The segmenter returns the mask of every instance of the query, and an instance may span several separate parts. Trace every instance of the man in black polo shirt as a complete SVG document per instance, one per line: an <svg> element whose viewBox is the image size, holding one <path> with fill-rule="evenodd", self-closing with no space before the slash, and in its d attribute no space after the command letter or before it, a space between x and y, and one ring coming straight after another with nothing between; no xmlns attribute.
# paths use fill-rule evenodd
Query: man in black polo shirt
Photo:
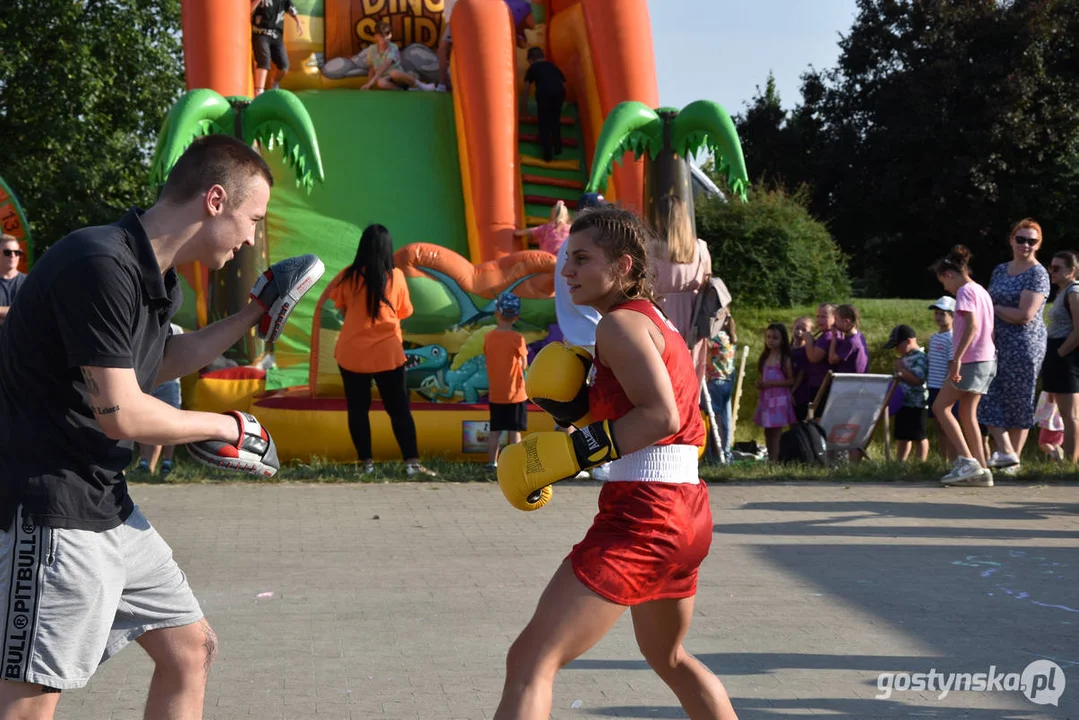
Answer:
<svg viewBox="0 0 1079 720"><path fill-rule="evenodd" d="M203 461L272 475L278 465L273 443L255 419L242 413L219 414L177 410L149 395L157 384L204 368L253 326L278 329L287 316L265 319L283 304L292 307L322 271L309 260L291 259L271 267L252 291L255 299L241 312L195 332L169 337L169 323L182 301L175 265L195 261L220 270L241 246L253 243L256 223L265 215L273 179L265 162L245 143L222 134L197 139L176 163L156 205L144 212L134 208L113 225L80 229L57 242L31 269L0 335L0 632L0 717L52 718L61 690L84 686L99 664L136 639L157 665L147 698L146 718L201 718L206 679L217 641L171 551L130 499L123 472L131 460L133 442L164 445L184 443ZM296 260L305 268L297 282Z"/></svg>

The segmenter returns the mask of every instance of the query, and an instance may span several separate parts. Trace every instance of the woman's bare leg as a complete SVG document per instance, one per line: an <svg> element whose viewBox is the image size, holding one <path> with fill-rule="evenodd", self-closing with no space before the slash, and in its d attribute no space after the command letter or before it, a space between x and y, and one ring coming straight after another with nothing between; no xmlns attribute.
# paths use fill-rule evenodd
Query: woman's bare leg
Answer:
<svg viewBox="0 0 1079 720"><path fill-rule="evenodd" d="M1012 446L1014 449L1017 457L1021 457L1022 452L1029 434L1029 428L1009 428L1007 432Z"/></svg>
<svg viewBox="0 0 1079 720"><path fill-rule="evenodd" d="M977 460L983 468L987 467L987 459L980 429L977 419L977 408L981 398L979 394L968 392L962 392L959 400L960 404L959 409L960 421L967 444L972 454L968 456Z"/></svg>
<svg viewBox="0 0 1079 720"><path fill-rule="evenodd" d="M998 452L1006 454L1017 454L1012 442L1010 432L1000 427L990 426L988 428L989 434L992 438L995 446Z"/></svg>
<svg viewBox="0 0 1079 720"><path fill-rule="evenodd" d="M638 646L649 665L672 690L691 720L738 720L723 683L706 667L684 649L682 642L691 624L694 604L694 597L684 599L655 601L632 607L631 612Z"/></svg>
<svg viewBox="0 0 1079 720"><path fill-rule="evenodd" d="M410 87L408 88L415 87L417 82L415 78L411 75L402 71L396 70L391 70L388 75L393 82Z"/></svg>
<svg viewBox="0 0 1079 720"><path fill-rule="evenodd" d="M769 461L774 462L779 462L780 440L782 434L783 428L765 428L765 438Z"/></svg>
<svg viewBox="0 0 1079 720"><path fill-rule="evenodd" d="M969 457L976 457L968 446L959 423L951 411L952 406L963 396L969 394L959 390L950 384L946 384L940 390L934 403L934 414L938 421L939 428L951 447L958 456ZM979 448L981 445L979 432Z"/></svg>
<svg viewBox="0 0 1079 720"><path fill-rule="evenodd" d="M557 570L540 599L532 619L511 647L507 656L507 672L501 701L493 720L548 720L551 709L554 677L560 668L589 649L607 633L625 609L600 597L579 582L567 558Z"/></svg>
<svg viewBox="0 0 1079 720"><path fill-rule="evenodd" d="M1079 395L1073 394L1058 394L1056 397L1059 411L1064 427L1063 433L1064 437L1062 445L1065 459L1073 463L1079 462L1079 442L1077 442L1077 433L1079 433Z"/></svg>

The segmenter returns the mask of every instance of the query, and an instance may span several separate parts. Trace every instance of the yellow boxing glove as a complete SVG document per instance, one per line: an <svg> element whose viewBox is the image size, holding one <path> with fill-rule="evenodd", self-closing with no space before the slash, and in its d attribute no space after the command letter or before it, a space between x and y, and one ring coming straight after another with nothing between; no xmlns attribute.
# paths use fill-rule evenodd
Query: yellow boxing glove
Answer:
<svg viewBox="0 0 1079 720"><path fill-rule="evenodd" d="M593 363L591 355L583 347L566 345L562 342L552 342L543 347L537 354L528 370L525 385L529 399L553 417L560 426L581 428L591 424L587 379Z"/></svg>
<svg viewBox="0 0 1079 720"><path fill-rule="evenodd" d="M599 421L591 424L569 435L559 432L540 432L531 434L520 442L507 446L499 456L497 474L500 487L507 500L516 508L527 511L539 509L549 501L552 495L550 484L576 476L579 471L619 458L619 452L613 436L611 421Z"/></svg>

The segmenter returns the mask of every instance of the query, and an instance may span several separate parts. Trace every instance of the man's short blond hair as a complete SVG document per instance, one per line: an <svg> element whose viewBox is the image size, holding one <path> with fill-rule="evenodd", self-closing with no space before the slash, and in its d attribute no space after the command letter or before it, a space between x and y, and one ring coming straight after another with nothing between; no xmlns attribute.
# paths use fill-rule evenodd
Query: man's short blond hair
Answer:
<svg viewBox="0 0 1079 720"><path fill-rule="evenodd" d="M18 239L12 235L4 233L0 233L0 243L5 243L10 242L19 243Z"/></svg>

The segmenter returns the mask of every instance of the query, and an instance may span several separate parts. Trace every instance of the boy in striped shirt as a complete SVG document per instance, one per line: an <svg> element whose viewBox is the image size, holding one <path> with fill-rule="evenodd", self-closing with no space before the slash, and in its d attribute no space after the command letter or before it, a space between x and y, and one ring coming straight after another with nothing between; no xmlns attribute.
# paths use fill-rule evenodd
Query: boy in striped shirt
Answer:
<svg viewBox="0 0 1079 720"><path fill-rule="evenodd" d="M928 360L927 386L929 391L928 402L928 417L934 419L933 404L946 378L949 364L954 354L952 329L955 309L955 301L953 297L944 295L928 308L934 310L934 319L940 331L930 337L927 348ZM938 436L942 455L947 462L953 462L955 455L954 450L942 432L941 432ZM952 407L953 414L957 414L957 404Z"/></svg>

